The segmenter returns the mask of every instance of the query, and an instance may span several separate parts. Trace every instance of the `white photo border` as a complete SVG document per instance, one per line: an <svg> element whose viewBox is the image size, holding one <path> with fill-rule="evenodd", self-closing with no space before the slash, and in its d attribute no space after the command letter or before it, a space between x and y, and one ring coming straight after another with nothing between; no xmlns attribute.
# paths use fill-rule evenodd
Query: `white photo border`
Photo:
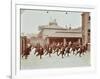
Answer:
<svg viewBox="0 0 100 79"><path fill-rule="evenodd" d="M37 79L40 78L47 76L60 75L72 74L79 73L92 72L96 71L96 65L95 67L96 61L95 62L96 58L95 60L96 56L96 53L93 52L96 52L96 46L95 42L96 40L95 38L96 28L94 27L96 22L95 21L95 9L90 7L80 8L82 6L78 7L74 7L76 6L71 7L69 6L70 7L56 6L45 6L41 5L43 6L39 5L41 6L33 5L17 4L16 3L15 8L12 9L12 78L26 78L33 77ZM21 25L20 21L21 23L20 18L20 9L31 9L52 10L68 11L77 11L86 12L90 12L91 18L91 37L90 35L91 39L91 55L90 53L91 57L90 55L91 59L91 66L89 67L78 67L68 68L70 67L66 68L49 69L45 69L29 70L20 70L20 52L19 54L20 50L20 23Z"/></svg>

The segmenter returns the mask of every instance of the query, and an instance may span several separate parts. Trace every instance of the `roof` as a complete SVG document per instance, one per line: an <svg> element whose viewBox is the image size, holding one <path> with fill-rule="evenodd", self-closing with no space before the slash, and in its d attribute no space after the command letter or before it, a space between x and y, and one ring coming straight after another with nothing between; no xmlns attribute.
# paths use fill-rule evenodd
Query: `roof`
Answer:
<svg viewBox="0 0 100 79"><path fill-rule="evenodd" d="M44 25L40 26L39 27L40 30L45 29L66 29L58 25L57 21L56 23L56 18L54 21L49 22L49 24L48 25Z"/></svg>
<svg viewBox="0 0 100 79"><path fill-rule="evenodd" d="M43 26L39 26L39 28L40 30L45 29L66 29L64 28L63 28L57 25L41 25Z"/></svg>
<svg viewBox="0 0 100 79"><path fill-rule="evenodd" d="M49 34L48 37L82 37L82 34L80 33L52 33L54 34Z"/></svg>
<svg viewBox="0 0 100 79"><path fill-rule="evenodd" d="M69 28L65 28L63 27L58 25L56 21L57 20L55 20L51 22L50 21L48 25L43 25L39 26L39 30L48 29L54 29L65 32L81 32L82 30L82 28L81 27L68 29Z"/></svg>
<svg viewBox="0 0 100 79"><path fill-rule="evenodd" d="M76 29L78 28L74 29L66 29L62 30L62 29L56 32L59 33L78 33L82 32L81 26L80 28Z"/></svg>

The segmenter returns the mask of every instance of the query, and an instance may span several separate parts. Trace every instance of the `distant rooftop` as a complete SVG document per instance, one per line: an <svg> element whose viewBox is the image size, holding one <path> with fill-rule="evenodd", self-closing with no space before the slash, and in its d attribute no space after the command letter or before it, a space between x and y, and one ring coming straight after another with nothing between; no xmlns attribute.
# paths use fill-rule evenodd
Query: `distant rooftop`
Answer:
<svg viewBox="0 0 100 79"><path fill-rule="evenodd" d="M58 25L58 22L57 24L56 19L55 19L51 21L50 21L48 25L43 25L39 26L39 30L46 29L66 29Z"/></svg>
<svg viewBox="0 0 100 79"><path fill-rule="evenodd" d="M80 30L81 31L82 30L81 27L74 28L70 27L66 27L65 25L65 27L59 26L57 22L56 23L56 19L53 20L48 23L48 25L41 25L39 26L39 30L48 29L53 29L62 30L66 30L79 31Z"/></svg>

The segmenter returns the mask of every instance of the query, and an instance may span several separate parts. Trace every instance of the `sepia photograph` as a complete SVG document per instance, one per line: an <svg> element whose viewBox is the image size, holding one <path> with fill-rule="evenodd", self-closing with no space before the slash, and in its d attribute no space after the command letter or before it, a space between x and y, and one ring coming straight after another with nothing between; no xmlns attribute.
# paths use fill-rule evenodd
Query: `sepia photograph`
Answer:
<svg viewBox="0 0 100 79"><path fill-rule="evenodd" d="M20 68L21 70L38 69L63 68L82 67L87 67L91 66L91 48L90 50L91 43L90 39L91 33L91 14L90 12L74 11L53 10L39 9L30 9L20 8L20 53Z"/></svg>

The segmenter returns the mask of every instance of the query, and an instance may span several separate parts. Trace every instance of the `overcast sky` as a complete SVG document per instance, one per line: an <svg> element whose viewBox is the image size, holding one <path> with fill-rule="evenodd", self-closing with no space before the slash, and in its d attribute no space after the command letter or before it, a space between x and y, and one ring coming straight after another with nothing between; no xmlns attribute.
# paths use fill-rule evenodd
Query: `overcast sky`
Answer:
<svg viewBox="0 0 100 79"><path fill-rule="evenodd" d="M55 19L56 19L57 22L59 26L64 27L65 27L65 25L69 26L71 23L72 28L81 26L81 13L75 12L68 12L66 15L66 12L54 11L48 11L48 14L47 11L33 10L21 10L21 33L35 33L33 34L38 33L38 26L43 25L48 25L49 22Z"/></svg>

